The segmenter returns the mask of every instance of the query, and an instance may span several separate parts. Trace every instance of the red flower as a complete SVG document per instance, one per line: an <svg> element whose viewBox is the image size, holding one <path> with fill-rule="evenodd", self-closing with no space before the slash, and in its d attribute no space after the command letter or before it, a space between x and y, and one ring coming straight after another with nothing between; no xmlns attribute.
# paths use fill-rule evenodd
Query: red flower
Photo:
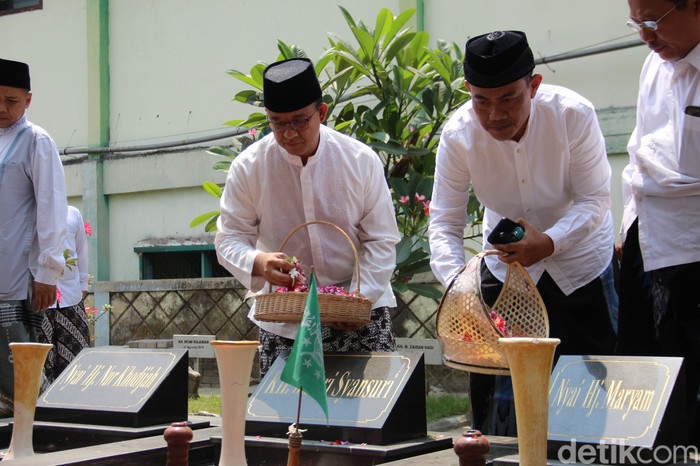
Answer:
<svg viewBox="0 0 700 466"><path fill-rule="evenodd" d="M403 204L408 204L410 200L410 197L408 196L402 196L399 198L399 202Z"/></svg>
<svg viewBox="0 0 700 466"><path fill-rule="evenodd" d="M91 236L93 231L92 230L91 224L89 222L85 222L84 225L84 230L86 235Z"/></svg>
<svg viewBox="0 0 700 466"><path fill-rule="evenodd" d="M423 202L423 212L426 217L429 216L429 212L430 200L428 200Z"/></svg>
<svg viewBox="0 0 700 466"><path fill-rule="evenodd" d="M61 303L62 299L62 295L59 289L57 287L56 292L56 301L59 303Z"/></svg>
<svg viewBox="0 0 700 466"><path fill-rule="evenodd" d="M502 335L506 337L510 337L511 335L507 326L506 322L499 314L494 311L492 311L490 315L495 325Z"/></svg>

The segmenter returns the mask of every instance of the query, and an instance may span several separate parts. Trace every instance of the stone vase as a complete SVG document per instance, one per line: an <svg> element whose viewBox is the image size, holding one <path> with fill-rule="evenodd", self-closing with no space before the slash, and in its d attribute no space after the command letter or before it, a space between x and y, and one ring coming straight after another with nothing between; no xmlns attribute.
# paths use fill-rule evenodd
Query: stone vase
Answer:
<svg viewBox="0 0 700 466"><path fill-rule="evenodd" d="M523 466L547 466L547 458L548 400L550 379L555 348L561 341L555 338L519 338L500 338L499 343L505 351L508 361L513 388L516 417L519 458L519 464Z"/></svg>
<svg viewBox="0 0 700 466"><path fill-rule="evenodd" d="M9 460L33 456L33 425L37 399L40 391L42 373L47 354L54 345L35 343L8 343L13 356L14 372L14 406L13 427L10 445L4 460Z"/></svg>
<svg viewBox="0 0 700 466"><path fill-rule="evenodd" d="M245 415L249 390L250 379L254 357L259 345L259 341L227 341L215 340L210 342L214 348L217 364L220 384L222 408L222 439L219 466L247 466L245 452Z"/></svg>

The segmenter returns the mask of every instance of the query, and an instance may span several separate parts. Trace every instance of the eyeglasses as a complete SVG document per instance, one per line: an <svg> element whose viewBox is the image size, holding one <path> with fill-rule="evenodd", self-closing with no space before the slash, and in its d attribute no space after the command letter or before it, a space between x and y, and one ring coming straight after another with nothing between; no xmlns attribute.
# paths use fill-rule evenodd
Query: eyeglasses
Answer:
<svg viewBox="0 0 700 466"><path fill-rule="evenodd" d="M288 127L291 127L294 131L299 132L306 130L309 126L309 122L315 115L318 110L317 108L310 116L301 118L296 118L288 122L283 122L272 120L268 120L268 124L271 130L275 133L282 133L286 131Z"/></svg>
<svg viewBox="0 0 700 466"><path fill-rule="evenodd" d="M626 22L626 26L636 30L637 32L641 32L643 28L645 28L651 31L656 31L658 28L658 24L670 13L678 6L677 2L674 6L658 19L654 21L649 20L640 22L631 18Z"/></svg>

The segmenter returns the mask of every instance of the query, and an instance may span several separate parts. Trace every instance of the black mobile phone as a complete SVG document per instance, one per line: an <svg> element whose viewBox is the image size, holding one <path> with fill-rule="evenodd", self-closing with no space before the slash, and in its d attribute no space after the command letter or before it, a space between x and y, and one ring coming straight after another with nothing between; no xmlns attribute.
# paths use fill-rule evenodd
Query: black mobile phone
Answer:
<svg viewBox="0 0 700 466"><path fill-rule="evenodd" d="M685 114L695 117L700 117L700 106L687 106L685 109Z"/></svg>
<svg viewBox="0 0 700 466"><path fill-rule="evenodd" d="M489 235L487 239L490 244L503 244L516 242L523 238L525 231L523 227L518 223L504 216Z"/></svg>

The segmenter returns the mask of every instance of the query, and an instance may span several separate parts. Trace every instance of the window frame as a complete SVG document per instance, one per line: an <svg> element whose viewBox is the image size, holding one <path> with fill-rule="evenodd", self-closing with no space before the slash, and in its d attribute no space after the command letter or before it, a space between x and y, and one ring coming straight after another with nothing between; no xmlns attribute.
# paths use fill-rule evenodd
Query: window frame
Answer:
<svg viewBox="0 0 700 466"><path fill-rule="evenodd" d="M14 5L8 9L4 10L0 10L0 16L3 16L39 10L43 10L43 0L32 0L33 4L29 6L19 7L14 7L15 0L5 0Z"/></svg>
<svg viewBox="0 0 700 466"><path fill-rule="evenodd" d="M200 278L214 278L213 272L216 265L216 257L206 253L215 251L215 246L212 244L193 244L191 245L143 246L135 246L134 250L139 256L139 275L141 280L159 280L162 278L153 278L154 268L151 259L147 255L158 253L173 253L196 252L200 252L200 277L188 277L193 279Z"/></svg>

